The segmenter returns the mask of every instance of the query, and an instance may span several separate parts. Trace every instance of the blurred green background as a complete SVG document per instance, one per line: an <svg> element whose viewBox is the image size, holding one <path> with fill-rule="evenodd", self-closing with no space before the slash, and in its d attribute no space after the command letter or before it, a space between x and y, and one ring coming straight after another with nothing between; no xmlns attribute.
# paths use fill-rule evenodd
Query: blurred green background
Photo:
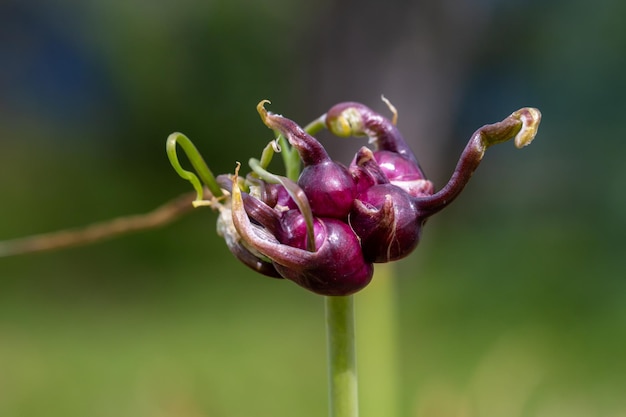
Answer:
<svg viewBox="0 0 626 417"><path fill-rule="evenodd" d="M122 215L145 212L191 188L172 171L163 150L167 135L181 130L194 141L216 173L232 172L235 163L257 155L271 137L254 109L259 99L273 100L270 109L305 124L339 101L357 100L385 113L381 92L399 109L399 126L418 155L425 171L438 187L446 182L466 141L478 126L500 120L522 106L540 107L544 117L536 142L519 152L510 143L492 148L467 188L453 205L429 221L417 251L396 266L398 395L403 417L626 416L626 176L623 164L626 104L626 3L617 0L585 1L496 0L431 2L332 0L314 2L213 0L79 2L7 0L0 3L0 240L84 225ZM199 209L171 226L86 247L0 259L0 416L218 416L319 416L327 414L323 300L289 283L257 276L235 262L215 232L216 213ZM362 142L321 137L333 156L346 162ZM362 376L382 388L393 383L363 371ZM366 404L361 415L375 417ZM364 399L375 403L375 390ZM367 319L356 324L366 330Z"/></svg>

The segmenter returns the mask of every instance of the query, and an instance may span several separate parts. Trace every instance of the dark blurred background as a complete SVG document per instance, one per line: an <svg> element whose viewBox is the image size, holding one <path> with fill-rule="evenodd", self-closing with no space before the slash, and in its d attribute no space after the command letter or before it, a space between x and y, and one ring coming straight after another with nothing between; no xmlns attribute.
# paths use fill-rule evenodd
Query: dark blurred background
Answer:
<svg viewBox="0 0 626 417"><path fill-rule="evenodd" d="M500 120L522 106L540 107L544 117L536 142L519 152L510 143L491 148L466 190L453 205L429 221L417 251L396 266L401 415L423 417L626 416L626 355L626 175L623 166L626 102L626 3L617 0L585 1L496 0L390 1L322 0L317 2L213 0L79 2L67 0L49 2L8 0L0 2L0 240L84 225L122 215L145 212L190 188L171 168L163 150L167 135L181 130L194 141L215 173L232 172L235 163L257 155L272 136L254 110L259 99L272 99L271 109L305 125L339 101L358 100L387 115L382 93L399 109L399 126L437 187L445 184L464 145L476 127ZM200 208L171 226L85 247L0 259L0 416L318 416L326 414L325 342L322 299L286 282L258 277L234 261L215 231L216 213ZM362 142L321 136L334 157L346 162ZM362 416L374 417L365 406Z"/></svg>

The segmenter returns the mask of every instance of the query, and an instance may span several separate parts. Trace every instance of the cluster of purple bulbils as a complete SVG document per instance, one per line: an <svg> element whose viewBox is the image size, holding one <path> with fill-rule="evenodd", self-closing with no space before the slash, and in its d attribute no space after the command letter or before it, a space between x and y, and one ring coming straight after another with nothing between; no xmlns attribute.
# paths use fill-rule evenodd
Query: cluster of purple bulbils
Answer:
<svg viewBox="0 0 626 417"><path fill-rule="evenodd" d="M263 100L257 108L264 123L270 128L282 134L299 154L303 167L297 182L278 176L271 182L250 174L244 181L238 174L217 176L221 188L230 194L230 205L219 213L218 231L225 239L230 251L243 263L258 272L271 277L286 278L315 293L331 296L349 295L363 289L372 280L374 263L383 263L401 259L413 251L418 244L423 225L428 218L451 202L461 191L480 162L487 147L514 138L518 147L525 146L534 138L541 116L535 108L523 108L500 122L482 127L475 132L465 149L449 182L437 192L431 182L425 178L416 158L393 122L360 103L348 102L335 105L321 118L330 132L340 137L367 136L374 148L361 147L348 167L332 160L321 143L291 119L266 111Z"/></svg>

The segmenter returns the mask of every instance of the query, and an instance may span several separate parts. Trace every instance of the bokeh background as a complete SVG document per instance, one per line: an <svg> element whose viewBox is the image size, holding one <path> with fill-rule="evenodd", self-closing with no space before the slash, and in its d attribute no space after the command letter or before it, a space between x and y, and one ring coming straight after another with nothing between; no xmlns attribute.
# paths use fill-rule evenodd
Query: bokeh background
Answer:
<svg viewBox="0 0 626 417"><path fill-rule="evenodd" d="M73 227L128 214L145 212L191 188L172 171L164 152L165 138L177 130L193 139L215 172L232 172L235 163L257 155L271 137L254 109L259 99L273 100L270 109L305 124L339 101L357 100L385 113L382 93L399 109L399 125L437 187L446 182L467 139L478 126L500 120L522 106L540 107L544 117L536 142L519 152L510 143L492 148L467 188L453 205L429 221L417 252L396 265L397 381L366 373L370 386L393 387L400 402L399 415L421 417L626 416L626 173L624 169L626 100L626 3L618 0L582 1L501 0L377 1L342 0L249 2L240 0L118 1L105 2L5 0L0 5L0 240ZM199 209L170 226L85 247L0 259L0 416L218 416L319 416L327 413L323 300L289 283L257 276L235 262L215 232L216 213ZM335 158L346 162L362 142L321 137ZM364 404L363 417L382 415ZM363 400L375 403L375 389ZM367 319L356 324L366 330Z"/></svg>

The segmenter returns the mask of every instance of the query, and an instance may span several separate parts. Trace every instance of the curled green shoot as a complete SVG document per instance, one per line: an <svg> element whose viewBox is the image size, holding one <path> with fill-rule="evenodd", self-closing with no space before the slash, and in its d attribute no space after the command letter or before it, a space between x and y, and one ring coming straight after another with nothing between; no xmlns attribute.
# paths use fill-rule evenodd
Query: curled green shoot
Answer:
<svg viewBox="0 0 626 417"><path fill-rule="evenodd" d="M277 140L272 140L263 150L259 163L262 168L267 169L275 153L281 153L282 149Z"/></svg>
<svg viewBox="0 0 626 417"><path fill-rule="evenodd" d="M223 194L221 189L217 183L213 174L191 140L181 133L177 132L170 134L166 142L166 151L171 164L180 177L190 182L198 195L194 202L194 206L202 205L204 198L204 193L202 184L196 175L192 172L184 169L181 165L178 159L176 146L180 145L189 160L189 161L198 174L203 183L207 186L209 190L214 197L219 197Z"/></svg>

